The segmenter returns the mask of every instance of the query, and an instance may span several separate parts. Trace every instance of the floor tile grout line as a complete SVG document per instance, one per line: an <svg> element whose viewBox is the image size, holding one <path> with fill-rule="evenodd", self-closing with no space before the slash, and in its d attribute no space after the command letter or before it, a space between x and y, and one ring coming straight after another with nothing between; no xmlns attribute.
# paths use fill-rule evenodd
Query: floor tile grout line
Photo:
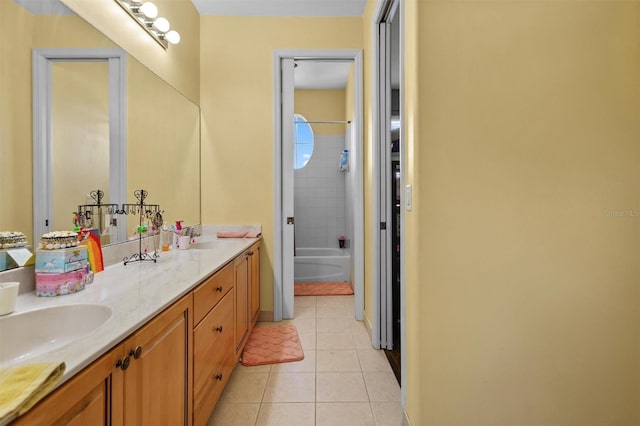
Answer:
<svg viewBox="0 0 640 426"><path fill-rule="evenodd" d="M266 395L266 390L268 385L271 378L271 374L273 369L273 366L271 366L268 373L267 377L267 381L265 383L260 400L258 411L255 421L254 426L256 426L259 418L260 417L260 413L262 409L265 393Z"/></svg>

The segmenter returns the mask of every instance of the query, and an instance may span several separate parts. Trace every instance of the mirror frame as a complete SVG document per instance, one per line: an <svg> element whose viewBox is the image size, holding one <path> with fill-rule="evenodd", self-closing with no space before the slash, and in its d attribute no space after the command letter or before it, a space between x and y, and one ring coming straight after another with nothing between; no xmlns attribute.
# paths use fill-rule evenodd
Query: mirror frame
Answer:
<svg viewBox="0 0 640 426"><path fill-rule="evenodd" d="M36 248L41 235L52 230L49 222L53 212L52 187L52 79L52 61L107 61L109 78L109 137L110 203L122 204L126 202L127 163L126 114L126 91L127 69L126 52L121 49L52 49L33 49L32 55L33 79L33 224L34 228L33 241L34 248ZM118 226L117 237L119 241L126 241L126 226Z"/></svg>

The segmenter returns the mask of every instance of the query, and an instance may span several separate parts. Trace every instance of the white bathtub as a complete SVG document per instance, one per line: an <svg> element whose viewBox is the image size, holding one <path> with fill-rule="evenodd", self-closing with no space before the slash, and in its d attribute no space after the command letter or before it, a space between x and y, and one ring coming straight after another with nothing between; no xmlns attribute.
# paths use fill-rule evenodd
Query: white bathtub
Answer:
<svg viewBox="0 0 640 426"><path fill-rule="evenodd" d="M294 260L294 282L341 282L350 280L350 254L346 250L330 248L297 248Z"/></svg>

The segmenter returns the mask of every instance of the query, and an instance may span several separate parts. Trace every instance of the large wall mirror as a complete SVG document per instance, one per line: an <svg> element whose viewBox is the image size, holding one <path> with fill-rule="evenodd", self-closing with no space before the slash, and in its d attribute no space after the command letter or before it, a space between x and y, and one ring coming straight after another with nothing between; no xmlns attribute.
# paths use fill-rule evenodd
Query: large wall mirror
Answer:
<svg viewBox="0 0 640 426"><path fill-rule="evenodd" d="M58 111L52 119L51 133L55 144L49 154L52 175L42 185L34 180L32 141L36 127L32 119L43 120L32 115L32 52L36 49L49 50L98 49L116 51L119 47L71 11L55 1L0 0L0 45L3 55L0 71L0 193L0 231L20 231L26 234L30 243L37 245L39 237L34 229L34 206L43 201L36 193L44 185L50 185L50 190L45 188L46 194L54 198L49 230L67 230L73 228L72 213L77 211L78 205L90 203L89 192L100 189L106 193L102 203L135 202L133 191L144 188L149 194L148 202L160 205L166 221L184 220L187 224L200 223L200 108L131 56L126 54L125 115L123 133L126 144L123 195L118 199L110 200L114 190L107 182L113 182L113 176L103 175L113 171L106 144L115 137L108 134L109 122L108 88L104 83L107 73L106 62L90 63L56 62L51 68L55 83L50 90L51 102ZM113 234L106 242L114 243L132 236L138 221L121 215L116 223L122 235Z"/></svg>

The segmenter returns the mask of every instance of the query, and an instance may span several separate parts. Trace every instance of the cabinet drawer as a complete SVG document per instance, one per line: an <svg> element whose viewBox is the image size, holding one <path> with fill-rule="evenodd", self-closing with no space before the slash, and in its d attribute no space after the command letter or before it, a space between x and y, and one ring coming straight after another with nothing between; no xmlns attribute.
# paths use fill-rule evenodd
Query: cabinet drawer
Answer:
<svg viewBox="0 0 640 426"><path fill-rule="evenodd" d="M224 297L200 323L194 330L194 349L193 353L194 365L194 397L196 401L204 394L209 393L206 389L212 382L216 382L215 376L220 374L220 368L229 353L233 353L234 341L234 291L230 290Z"/></svg>
<svg viewBox="0 0 640 426"><path fill-rule="evenodd" d="M235 357L232 349L229 350L226 357L220 362L216 364L214 372L207 377L204 388L198 397L195 397L194 406L194 426L206 425L208 420L230 377L235 366Z"/></svg>
<svg viewBox="0 0 640 426"><path fill-rule="evenodd" d="M234 273L233 262L210 277L193 292L194 296L194 324L198 324L218 301L233 287L234 281Z"/></svg>

